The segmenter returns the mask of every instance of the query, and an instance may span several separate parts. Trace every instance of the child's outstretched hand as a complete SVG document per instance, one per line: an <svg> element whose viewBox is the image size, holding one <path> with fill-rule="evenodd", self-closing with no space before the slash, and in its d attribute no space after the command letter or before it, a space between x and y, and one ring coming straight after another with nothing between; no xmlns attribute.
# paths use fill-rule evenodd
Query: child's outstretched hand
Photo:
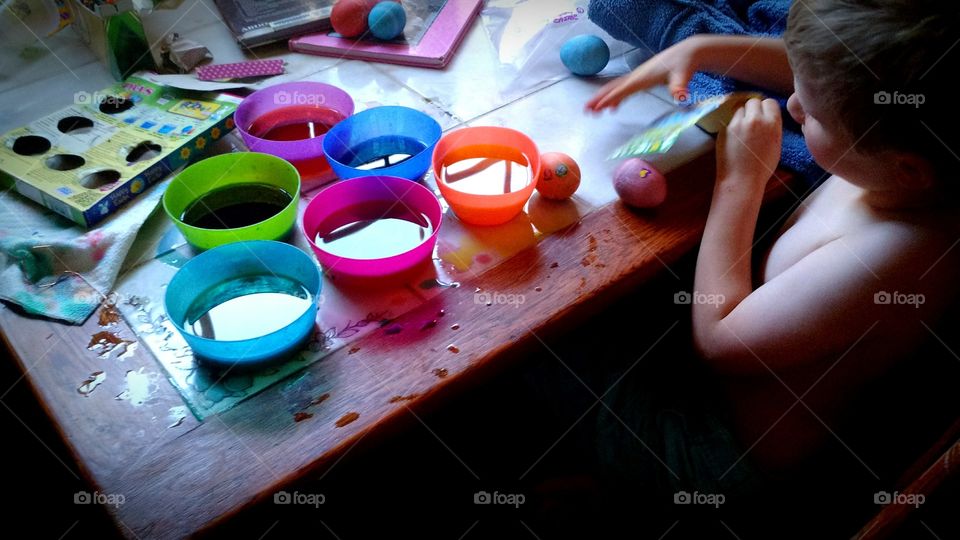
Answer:
<svg viewBox="0 0 960 540"><path fill-rule="evenodd" d="M698 69L697 55L700 41L699 36L693 36L677 43L652 57L630 73L618 78L603 86L585 105L586 110L596 112L609 108L615 108L627 97L641 90L660 84L666 84L675 99L682 101L687 98L689 81Z"/></svg>
<svg viewBox="0 0 960 540"><path fill-rule="evenodd" d="M749 99L742 108L736 111L726 129L720 131L717 143L717 181L729 179L739 182L745 181L764 186L773 174L780 158L782 134L782 122L780 106L775 99Z"/></svg>

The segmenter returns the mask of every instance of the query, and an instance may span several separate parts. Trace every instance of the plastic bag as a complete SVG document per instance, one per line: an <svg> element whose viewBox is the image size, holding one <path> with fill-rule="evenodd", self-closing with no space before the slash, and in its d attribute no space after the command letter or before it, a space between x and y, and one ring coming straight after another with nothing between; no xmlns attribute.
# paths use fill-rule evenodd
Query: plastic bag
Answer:
<svg viewBox="0 0 960 540"><path fill-rule="evenodd" d="M569 39L580 34L594 34L602 38L610 48L612 59L633 48L628 44L614 40L603 30L587 18L587 0L490 0L485 7L481 16L485 29L499 56L503 72L501 79L507 82L500 90L504 95L514 96L571 75L559 58L560 47Z"/></svg>

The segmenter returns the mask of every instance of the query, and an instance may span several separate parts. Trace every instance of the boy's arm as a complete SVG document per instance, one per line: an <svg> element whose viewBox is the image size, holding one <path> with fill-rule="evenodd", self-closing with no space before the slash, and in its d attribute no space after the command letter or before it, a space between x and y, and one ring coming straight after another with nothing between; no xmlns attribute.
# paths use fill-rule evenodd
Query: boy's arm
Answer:
<svg viewBox="0 0 960 540"><path fill-rule="evenodd" d="M693 329L697 347L708 363L720 371L745 374L777 372L821 360L840 361L848 353L859 355L867 351L881 357L905 353L917 340L924 337L953 296L958 257L949 256L936 260L951 247L945 239L922 238L908 225L883 223L855 236L839 238L817 249L757 289L740 298L728 297L717 307L702 304L693 306ZM697 287L709 287L724 272L702 249L697 268ZM739 268L730 271L728 277L746 283L750 278Z"/></svg>
<svg viewBox="0 0 960 540"><path fill-rule="evenodd" d="M628 74L618 78L602 87L586 104L586 109L597 112L605 108L617 107L626 97L641 90L660 84L667 84L672 95L680 101L686 98L690 79L696 71L706 71L730 77L787 95L793 93L793 75L787 57L783 40L778 38L758 38L749 36L697 35L686 39L662 51Z"/></svg>
<svg viewBox="0 0 960 540"><path fill-rule="evenodd" d="M717 147L717 178L697 262L693 299L693 327L695 343L707 358L730 349L722 326L726 317L753 292L751 257L755 229L766 183L773 173L779 157L781 132L780 110L776 101L751 99L735 113L726 129L719 132ZM702 302L700 298L710 298L711 302Z"/></svg>
<svg viewBox="0 0 960 540"><path fill-rule="evenodd" d="M794 76L788 60L784 41L780 38L759 38L748 36L707 36L700 55L700 70L732 78L777 92L784 96L788 96L794 92Z"/></svg>
<svg viewBox="0 0 960 540"><path fill-rule="evenodd" d="M727 129L720 132L717 148L717 180L697 263L692 311L694 340L699 351L717 369L730 372L759 373L793 367L826 358L837 360L873 331L868 341L878 355L898 354L929 330L920 323L932 321L950 300L960 263L951 250L954 240L947 231L936 236L927 229L892 219L880 221L853 236L842 236L821 246L755 290L751 265L755 228L765 186L779 157L780 112L775 100L753 100L736 112Z"/></svg>

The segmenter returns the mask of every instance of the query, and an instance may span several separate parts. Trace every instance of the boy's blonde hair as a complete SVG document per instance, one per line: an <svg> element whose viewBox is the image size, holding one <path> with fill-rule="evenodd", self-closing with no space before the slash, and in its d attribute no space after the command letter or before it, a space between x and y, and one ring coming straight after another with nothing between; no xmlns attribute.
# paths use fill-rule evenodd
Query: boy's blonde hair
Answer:
<svg viewBox="0 0 960 540"><path fill-rule="evenodd" d="M809 88L810 94L837 124L831 127L842 129L861 150L872 152L888 149L911 152L927 159L943 174L947 168L960 166L960 113L959 87L950 82L960 69L960 7L952 0L796 0L791 7L784 40L794 72Z"/></svg>

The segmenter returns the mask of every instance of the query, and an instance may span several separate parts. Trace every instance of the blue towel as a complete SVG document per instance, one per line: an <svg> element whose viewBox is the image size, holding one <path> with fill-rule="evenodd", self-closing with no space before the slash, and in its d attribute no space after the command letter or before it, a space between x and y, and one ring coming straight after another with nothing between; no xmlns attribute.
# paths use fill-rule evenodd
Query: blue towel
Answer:
<svg viewBox="0 0 960 540"><path fill-rule="evenodd" d="M705 33L739 35L780 36L785 31L790 0L589 0L589 18L615 38L646 50L660 51L692 35ZM806 146L798 124L784 111L784 128L781 164L798 173L812 186L821 182L826 176L824 171L815 163ZM694 99L723 94L739 90L756 90L756 88L733 79L700 72L694 75L690 84L690 91ZM786 97L773 94L769 90L761 89L766 94L776 98L785 110Z"/></svg>

